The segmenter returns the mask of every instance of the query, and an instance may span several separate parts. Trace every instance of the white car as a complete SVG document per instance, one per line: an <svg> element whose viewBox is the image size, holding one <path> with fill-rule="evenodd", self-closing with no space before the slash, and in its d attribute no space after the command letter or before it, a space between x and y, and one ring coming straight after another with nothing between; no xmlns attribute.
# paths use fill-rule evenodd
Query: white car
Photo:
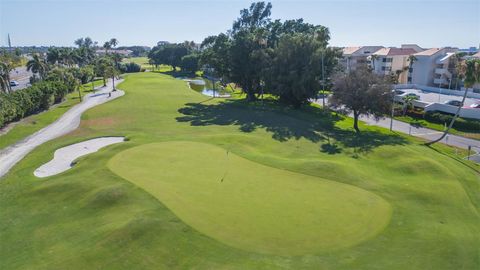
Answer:
<svg viewBox="0 0 480 270"><path fill-rule="evenodd" d="M19 84L17 81L13 80L14 81L10 81L10 85L11 87L16 86L20 85Z"/></svg>
<svg viewBox="0 0 480 270"><path fill-rule="evenodd" d="M475 103L470 105L470 108L480 109L480 101L479 103Z"/></svg>

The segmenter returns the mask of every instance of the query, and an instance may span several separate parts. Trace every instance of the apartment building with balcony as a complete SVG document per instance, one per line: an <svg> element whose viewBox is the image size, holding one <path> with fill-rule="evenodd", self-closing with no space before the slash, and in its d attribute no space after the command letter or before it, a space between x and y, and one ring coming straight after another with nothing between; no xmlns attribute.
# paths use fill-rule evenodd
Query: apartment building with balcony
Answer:
<svg viewBox="0 0 480 270"><path fill-rule="evenodd" d="M366 65L370 62L367 58L375 52L384 47L382 46L359 46L355 47L347 47L343 48L343 57L339 63L344 67L344 70L348 72L352 70L355 70L357 66L362 65Z"/></svg>
<svg viewBox="0 0 480 270"><path fill-rule="evenodd" d="M434 48L413 54L415 58L409 70L408 74L407 83L428 86L451 89L459 86L455 80L456 76L456 72L455 68L457 59L455 56L457 49L455 48Z"/></svg>
<svg viewBox="0 0 480 270"><path fill-rule="evenodd" d="M371 67L375 73L383 75L393 75L397 76L398 83L403 84L407 83L409 62L408 61L409 56L417 53L417 50L413 48L382 48L372 54L368 59Z"/></svg>

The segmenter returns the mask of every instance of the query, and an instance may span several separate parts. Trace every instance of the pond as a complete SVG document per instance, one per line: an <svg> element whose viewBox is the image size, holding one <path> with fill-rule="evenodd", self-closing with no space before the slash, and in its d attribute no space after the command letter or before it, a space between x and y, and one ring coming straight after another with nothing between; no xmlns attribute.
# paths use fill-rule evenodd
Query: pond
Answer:
<svg viewBox="0 0 480 270"><path fill-rule="evenodd" d="M231 97L230 93L217 83L215 86L215 90L214 91L212 81L201 78L196 78L194 79L186 79L184 80L188 82L191 89L201 93L204 95L212 97Z"/></svg>

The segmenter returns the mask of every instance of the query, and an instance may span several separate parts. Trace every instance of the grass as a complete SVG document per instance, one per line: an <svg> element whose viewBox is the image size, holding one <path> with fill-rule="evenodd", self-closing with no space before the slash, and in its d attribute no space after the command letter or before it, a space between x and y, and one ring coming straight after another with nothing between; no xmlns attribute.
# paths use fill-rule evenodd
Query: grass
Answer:
<svg viewBox="0 0 480 270"><path fill-rule="evenodd" d="M404 116L396 116L395 119L401 121L412 124L413 125L428 128L439 131L444 131L445 129L445 125L436 123L433 123L423 119L419 119L406 115ZM480 131L476 132L477 133L471 132L467 132L452 128L449 133L469 138L474 139L480 140Z"/></svg>
<svg viewBox="0 0 480 270"><path fill-rule="evenodd" d="M328 269L476 269L480 264L479 250L480 246L480 179L478 166L454 156L451 148L439 144L429 149L415 139L393 134L384 129L361 125L362 136L353 136L352 119L327 114L314 106L294 111L267 100L263 108L260 102L249 104L241 100L211 99L189 89L184 82L159 73L135 73L127 76L119 88L126 91L126 96L88 110L78 130L39 147L13 168L0 182L0 269ZM128 142L110 146L96 153L81 158L75 167L60 175L40 180L31 174L37 167L51 159L55 149L75 142L106 135L123 135L129 138ZM358 234L332 235L336 232L357 232L355 221L363 221L359 209L381 209L382 201L389 204L391 215L385 228L377 223L385 222L385 212L380 211L371 228L363 227L365 238ZM224 156L227 149L232 157L231 178L227 175L223 182L226 194L195 194L221 187L202 175L212 172L218 182L218 173L224 171ZM141 183L141 178L129 179L129 170L135 170L141 160L148 170L139 175L159 175L158 183ZM238 217L240 225L257 226L261 233L251 232L219 214L222 209L229 215ZM324 232L309 226L310 210L317 214ZM114 163L126 156L130 161L134 155L142 155L121 169ZM177 156L199 164L178 162L169 170L164 160L174 161ZM335 182L324 187L333 190L339 189L338 200L320 188L326 182ZM166 175L181 176L179 169L191 177L178 178L178 183L171 182ZM352 205L350 198L363 202L370 197L372 205ZM261 238L281 233L286 239L269 240ZM327 223L345 219L335 228ZM326 201L324 207L308 202ZM310 196L307 187L322 198ZM191 144L183 148L170 142ZM198 168L198 172L188 171L183 168ZM249 216L248 224L240 219ZM344 216L352 210L356 214ZM234 232L249 234L244 237Z"/></svg>
<svg viewBox="0 0 480 270"><path fill-rule="evenodd" d="M6 134L0 135L0 149L4 148L12 144L25 138L52 123L72 107L79 103L78 92L74 91L66 96L65 102L55 105L50 109L28 117L23 119L8 131ZM82 95L88 94L91 90L91 83L88 83L84 85L83 84L81 89ZM100 80L97 80L93 82L95 87L102 86L104 81Z"/></svg>
<svg viewBox="0 0 480 270"><path fill-rule="evenodd" d="M388 224L391 213L389 204L375 194L353 186L293 172L285 171L256 163L240 157L221 148L210 144L176 141L141 145L120 153L109 162L109 166L114 172L138 186L160 200L182 220L199 231L229 245L245 250L262 253L285 255L301 255L326 251L352 246L376 235ZM179 149L184 149L180 153L174 154Z"/></svg>

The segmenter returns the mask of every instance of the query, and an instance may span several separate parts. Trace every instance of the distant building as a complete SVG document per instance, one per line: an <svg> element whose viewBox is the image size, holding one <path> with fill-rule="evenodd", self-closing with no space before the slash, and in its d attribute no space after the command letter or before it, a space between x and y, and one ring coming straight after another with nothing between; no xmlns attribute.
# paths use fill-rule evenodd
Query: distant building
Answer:
<svg viewBox="0 0 480 270"><path fill-rule="evenodd" d="M412 49L416 51L417 53L420 52L424 51L426 50L420 47L416 44L402 44L401 47L403 49Z"/></svg>
<svg viewBox="0 0 480 270"><path fill-rule="evenodd" d="M455 48L432 48L412 55L417 59L413 62L412 67L409 71L409 76L407 83L444 88L452 88L453 79L456 73L455 67L456 63L456 57L453 57L458 50Z"/></svg>
<svg viewBox="0 0 480 270"><path fill-rule="evenodd" d="M385 75L395 74L398 78L398 83L402 84L407 83L408 72L408 59L410 55L417 53L416 48L382 48L375 52L369 58L371 66L374 72L378 74Z"/></svg>
<svg viewBox="0 0 480 270"><path fill-rule="evenodd" d="M343 57L340 62L344 69L348 72L356 69L358 65L368 65L368 60L367 58L375 52L384 47L381 46L358 46L356 47L347 47L343 48Z"/></svg>
<svg viewBox="0 0 480 270"><path fill-rule="evenodd" d="M97 55L102 55L106 52L109 54L111 54L116 53L121 55L125 57L129 56L132 52L131 50L124 50L114 49L110 49L106 51L104 50L102 49L95 50Z"/></svg>

